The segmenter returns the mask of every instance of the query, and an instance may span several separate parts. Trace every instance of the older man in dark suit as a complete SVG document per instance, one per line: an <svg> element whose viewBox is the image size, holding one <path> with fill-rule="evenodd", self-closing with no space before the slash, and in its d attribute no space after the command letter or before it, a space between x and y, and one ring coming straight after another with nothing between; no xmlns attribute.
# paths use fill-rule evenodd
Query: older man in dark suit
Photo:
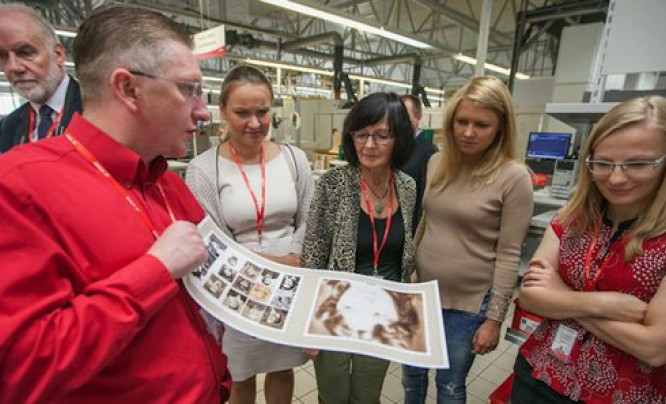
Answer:
<svg viewBox="0 0 666 404"><path fill-rule="evenodd" d="M73 114L82 109L81 95L78 83L65 72L65 50L51 26L32 8L19 4L0 5L0 66L14 90L28 101L3 119L0 123L0 154L17 145L59 135L68 124Z"/></svg>

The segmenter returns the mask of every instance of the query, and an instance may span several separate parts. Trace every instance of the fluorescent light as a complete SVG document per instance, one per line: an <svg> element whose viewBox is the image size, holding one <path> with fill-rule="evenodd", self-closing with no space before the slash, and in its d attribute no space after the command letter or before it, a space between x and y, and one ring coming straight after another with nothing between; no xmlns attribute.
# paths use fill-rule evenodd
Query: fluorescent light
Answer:
<svg viewBox="0 0 666 404"><path fill-rule="evenodd" d="M318 74L328 76L332 76L335 74L333 72L328 70L309 67L298 66L296 65L291 65L266 61L247 58L248 59L243 59L244 62L255 65L267 67L278 68L287 70Z"/></svg>
<svg viewBox="0 0 666 404"><path fill-rule="evenodd" d="M206 81L221 82L225 81L223 80L225 79L221 78L210 76L203 76L202 79Z"/></svg>
<svg viewBox="0 0 666 404"><path fill-rule="evenodd" d="M484 63L484 67L489 70L508 76L510 73L510 69L495 65L491 63ZM459 61L473 65L477 65L477 59L460 53L457 54L453 55L453 58ZM516 78L521 79L528 79L531 77L523 73L517 72L515 75Z"/></svg>
<svg viewBox="0 0 666 404"><path fill-rule="evenodd" d="M339 24L362 31L396 41L404 44L422 49L429 49L433 48L431 45L385 29L382 27L377 27L315 8L308 6L289 0L259 0L265 3L269 4L302 14Z"/></svg>
<svg viewBox="0 0 666 404"><path fill-rule="evenodd" d="M77 36L77 33L72 31L68 31L60 29L56 29L55 32L57 35L65 37L74 38Z"/></svg>
<svg viewBox="0 0 666 404"><path fill-rule="evenodd" d="M387 80L364 76L356 75L349 75L349 79L360 80L380 84L388 85L396 87L405 88L412 88L411 84L394 81Z"/></svg>
<svg viewBox="0 0 666 404"><path fill-rule="evenodd" d="M429 92L442 95L446 93L445 92L444 90L428 87L426 87L423 89L427 92Z"/></svg>

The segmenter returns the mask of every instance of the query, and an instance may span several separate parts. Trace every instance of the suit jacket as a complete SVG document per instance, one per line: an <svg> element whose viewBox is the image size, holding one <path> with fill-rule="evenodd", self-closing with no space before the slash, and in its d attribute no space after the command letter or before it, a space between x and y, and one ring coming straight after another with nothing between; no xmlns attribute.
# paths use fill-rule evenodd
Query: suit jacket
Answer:
<svg viewBox="0 0 666 404"><path fill-rule="evenodd" d="M4 153L15 146L28 142L29 118L31 104L27 102L4 118L0 123L0 153ZM66 92L64 108L62 116L58 126L55 130L55 135L60 135L68 125L74 113L82 111L82 103L79 83L70 76L70 81Z"/></svg>
<svg viewBox="0 0 666 404"><path fill-rule="evenodd" d="M415 137L415 144L410 158L401 169L416 181L416 205L414 210L413 219L414 231L417 229L422 213L422 202L426 184L427 176L427 165L430 158L438 149L429 141L425 137L422 131Z"/></svg>

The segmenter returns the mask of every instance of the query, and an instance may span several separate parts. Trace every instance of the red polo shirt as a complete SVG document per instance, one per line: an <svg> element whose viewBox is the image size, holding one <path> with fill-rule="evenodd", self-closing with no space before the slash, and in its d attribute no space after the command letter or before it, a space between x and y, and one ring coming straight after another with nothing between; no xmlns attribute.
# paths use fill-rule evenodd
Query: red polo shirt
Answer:
<svg viewBox="0 0 666 404"><path fill-rule="evenodd" d="M220 402L227 398L230 386L225 357L206 331L197 306L157 259L145 253L155 241L146 224L113 186L63 136L16 148L0 157L0 402L66 402L105 403ZM203 216L203 211L180 178L166 170L166 161L158 157L148 168L137 155L77 115L69 125L68 132L85 146L144 209L160 233L172 223L156 183L161 184L177 219L198 222Z"/></svg>

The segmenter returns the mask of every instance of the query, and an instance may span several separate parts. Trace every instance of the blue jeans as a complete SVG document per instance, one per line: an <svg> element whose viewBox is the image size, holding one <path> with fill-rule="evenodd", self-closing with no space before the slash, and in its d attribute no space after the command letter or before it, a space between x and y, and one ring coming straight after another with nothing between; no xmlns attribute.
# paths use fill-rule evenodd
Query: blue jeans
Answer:
<svg viewBox="0 0 666 404"><path fill-rule="evenodd" d="M486 319L485 314L488 307L489 295L486 295L478 314L474 314L457 310L442 309L445 330L450 369L436 369L437 403L441 404L466 403L466 378L476 356L472 353L473 337L479 327ZM421 404L425 403L428 387L428 369L404 365L403 370L402 383L404 388L405 404Z"/></svg>

